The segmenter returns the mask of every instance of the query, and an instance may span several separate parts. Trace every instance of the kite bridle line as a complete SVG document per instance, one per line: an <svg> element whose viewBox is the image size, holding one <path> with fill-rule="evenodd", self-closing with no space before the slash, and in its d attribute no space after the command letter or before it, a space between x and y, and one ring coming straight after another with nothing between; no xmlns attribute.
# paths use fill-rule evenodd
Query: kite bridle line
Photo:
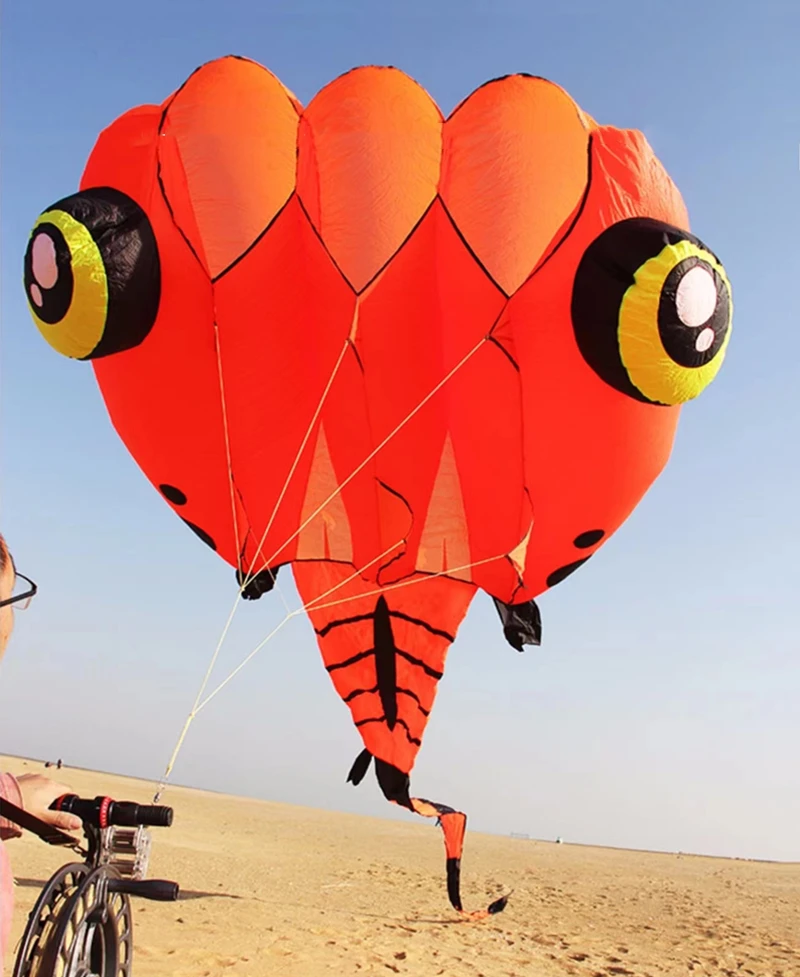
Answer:
<svg viewBox="0 0 800 977"><path fill-rule="evenodd" d="M202 697L209 680L212 669L226 632L223 633L191 711L187 717L156 793L153 804L160 798L191 724L197 714L283 627L290 619L303 613L304 607L291 610L287 607L287 614L276 626L204 700ZM365 570L403 544L401 539L371 561L365 566L331 588L321 596L323 598L348 583ZM239 598L229 617L226 628L230 626Z"/></svg>
<svg viewBox="0 0 800 977"><path fill-rule="evenodd" d="M300 445L253 558L246 573L242 574L242 557L239 538L235 499L236 490L233 480L229 433L218 328L215 322L215 345L217 357L223 425L225 437L228 473L230 486L234 532L236 541L240 585L196 696L162 779L159 783L155 797L159 798L163 791L190 724L196 713L240 603L240 598L252 578L251 574L301 457L315 426L350 343L350 337L345 341ZM285 596L272 571L268 569L274 587L278 592L288 615L281 625L293 615ZM356 306L355 325L358 306Z"/></svg>
<svg viewBox="0 0 800 977"><path fill-rule="evenodd" d="M203 708L272 638L288 620L309 611L320 610L345 604L354 598L348 597L323 603L318 602L354 579L370 566L368 564L331 588L323 594L304 605L289 612L286 616L260 644L206 697L198 705L196 712ZM388 591L418 584L443 576L447 576L505 558L507 554L486 558L461 566L396 582L379 589L357 594L358 599L380 595ZM376 562L401 543L387 550L372 562Z"/></svg>
<svg viewBox="0 0 800 977"><path fill-rule="evenodd" d="M215 316L214 327L215 348L218 371L218 377L225 444L226 460L229 481L233 526L237 556L237 568L241 578L241 547L236 504L236 491L233 479L229 429L220 346L219 329ZM284 605L289 609L284 598Z"/></svg>
<svg viewBox="0 0 800 977"><path fill-rule="evenodd" d="M285 547L289 545L331 501L338 496L341 492L399 432L471 358L488 340L488 336L484 336L409 413L337 487L307 518L275 552L267 562L268 566Z"/></svg>
<svg viewBox="0 0 800 977"><path fill-rule="evenodd" d="M358 314L357 301L351 331L344 343L303 438L246 575L241 583L199 689L154 796L154 804L160 799L192 722L197 714L266 644L292 618L314 607L317 602L357 576L404 542L394 544L383 553L320 597L290 612L285 597L280 593L288 614L261 643L204 699L204 693L240 603L240 598L251 579L252 572L304 450L312 434L353 337ZM296 538L344 489L478 351L489 340L491 329L461 359L330 494L302 523L265 563L268 568L278 554ZM507 553L422 577L400 582L383 589L390 589L468 570L475 566L505 558ZM221 381L222 368L219 347L217 343L221 396L224 401L224 387ZM234 488L230 455L228 469L235 515ZM227 431L227 411L223 409L223 421L226 431L226 443L230 443ZM322 606L334 606L353 598L345 598ZM380 589L369 595L381 594ZM276 576L269 571L274 583Z"/></svg>
<svg viewBox="0 0 800 977"><path fill-rule="evenodd" d="M198 695L196 703L186 720L162 779L154 796L153 803L158 803L163 792L192 722L197 715L282 629L288 621L309 611L325 609L346 603L353 599L351 596L321 603L328 596L362 574L371 565L390 553L405 541L401 540L364 566L317 597L300 607L290 611L272 630L205 698L201 698L202 692ZM416 576L387 585L379 589L358 594L358 599L373 596L378 596L388 591L423 583L444 576L450 576L476 567L507 558L507 552L495 556L481 559L470 563L429 574Z"/></svg>
<svg viewBox="0 0 800 977"><path fill-rule="evenodd" d="M306 446L312 434L331 388L337 376L347 350L351 344L349 336L343 345L336 362L306 431L275 504L254 556L250 564L241 588L242 592L252 578L251 574L260 554L296 470ZM269 568L272 557L265 565L273 580L273 584L277 585L276 579ZM293 536L276 552L278 552L292 541Z"/></svg>

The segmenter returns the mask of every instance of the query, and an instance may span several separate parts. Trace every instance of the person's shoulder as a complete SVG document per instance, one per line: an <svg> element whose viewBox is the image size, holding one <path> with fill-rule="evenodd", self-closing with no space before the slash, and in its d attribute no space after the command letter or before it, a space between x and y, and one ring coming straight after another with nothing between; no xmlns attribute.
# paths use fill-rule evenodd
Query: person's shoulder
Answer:
<svg viewBox="0 0 800 977"><path fill-rule="evenodd" d="M0 797L19 807L23 806L21 791L16 777L12 774L0 772ZM16 824L0 816L0 841L20 836L22 832Z"/></svg>
<svg viewBox="0 0 800 977"><path fill-rule="evenodd" d="M17 779L14 775L0 771L0 796L12 803L18 804L21 803L21 793Z"/></svg>

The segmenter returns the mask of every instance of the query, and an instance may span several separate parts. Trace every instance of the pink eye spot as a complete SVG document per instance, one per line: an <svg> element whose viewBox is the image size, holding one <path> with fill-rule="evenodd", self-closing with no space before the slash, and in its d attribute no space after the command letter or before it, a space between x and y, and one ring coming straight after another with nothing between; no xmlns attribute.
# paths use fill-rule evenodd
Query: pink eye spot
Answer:
<svg viewBox="0 0 800 977"><path fill-rule="evenodd" d="M40 288L36 283L32 283L29 290L30 298L34 305L41 308L43 304L43 297Z"/></svg>
<svg viewBox="0 0 800 977"><path fill-rule="evenodd" d="M33 274L40 286L45 289L50 289L55 285L58 279L58 269L55 246L53 240L45 233L41 233L34 239L31 257Z"/></svg>
<svg viewBox="0 0 800 977"><path fill-rule="evenodd" d="M696 350L701 353L707 351L713 344L715 340L715 334L713 328L707 327L702 330L697 337L695 344Z"/></svg>

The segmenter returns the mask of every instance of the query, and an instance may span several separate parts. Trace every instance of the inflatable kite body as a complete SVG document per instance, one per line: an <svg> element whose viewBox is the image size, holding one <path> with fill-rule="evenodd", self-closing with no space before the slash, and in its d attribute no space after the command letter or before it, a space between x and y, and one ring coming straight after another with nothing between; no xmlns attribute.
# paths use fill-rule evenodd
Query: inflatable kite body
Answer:
<svg viewBox="0 0 800 977"><path fill-rule="evenodd" d="M596 125L560 87L537 77L509 75L478 88L446 120L427 93L398 69L358 67L325 87L306 108L264 67L232 56L200 67L164 104L130 110L100 135L77 192L44 212L34 227L25 260L25 288L34 318L48 342L66 356L91 360L113 424L146 476L184 522L236 570L245 598L270 590L279 567L290 563L333 683L351 712L366 747L349 775L357 784L373 759L386 797L421 814L439 816L446 835L450 900L461 911L458 879L465 815L409 795L409 779L450 645L477 589L494 597L508 639L516 648L539 643L539 614L532 599L582 565L628 516L669 459L681 404L699 394L720 368L729 337L732 306L728 281L716 256L692 234L682 198L640 133Z"/></svg>

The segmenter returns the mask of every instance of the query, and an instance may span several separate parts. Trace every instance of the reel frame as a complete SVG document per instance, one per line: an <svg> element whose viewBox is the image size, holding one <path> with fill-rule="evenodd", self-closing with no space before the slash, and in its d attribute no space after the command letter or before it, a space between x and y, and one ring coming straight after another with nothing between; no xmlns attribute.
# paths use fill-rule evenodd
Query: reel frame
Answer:
<svg viewBox="0 0 800 977"><path fill-rule="evenodd" d="M11 977L131 977L133 958L133 920L130 898L134 895L161 901L172 901L178 898L178 884L161 880L145 881L151 849L151 836L143 824L109 824L105 813L113 803L97 797L97 809L104 811L99 824L83 810L81 814L87 847L79 852L85 860L62 865L46 882L31 911L17 951ZM92 802L76 800L87 807Z"/></svg>

